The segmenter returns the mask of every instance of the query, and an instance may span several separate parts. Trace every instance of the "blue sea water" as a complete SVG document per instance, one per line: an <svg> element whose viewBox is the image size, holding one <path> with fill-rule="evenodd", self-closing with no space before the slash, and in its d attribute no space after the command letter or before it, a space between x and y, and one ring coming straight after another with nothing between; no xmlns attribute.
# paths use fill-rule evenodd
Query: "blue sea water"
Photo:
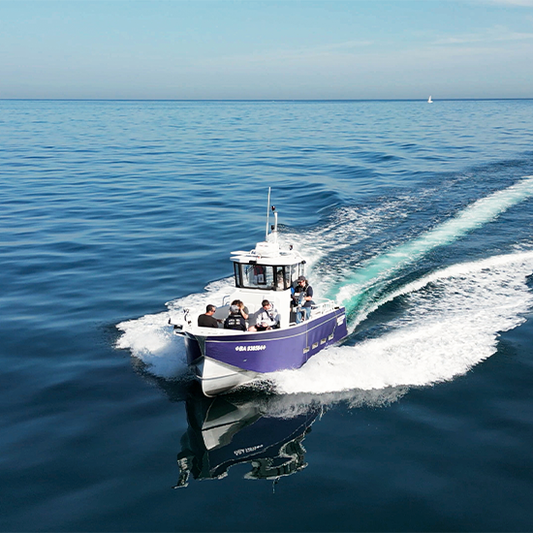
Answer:
<svg viewBox="0 0 533 533"><path fill-rule="evenodd" d="M74 101L0 101L0 362L0 480L0 530L5 531L531 531L533 527L533 398L533 100L436 101L432 105L415 101L277 102ZM347 306L350 334L344 342L319 354L300 370L273 374L263 383L212 401L203 399L185 365L183 346L166 321L183 307L219 302L231 284L230 250L251 249L264 235L267 187L280 215L281 237L307 255L314 292ZM199 427L203 420L213 423L209 433L201 434Z"/></svg>

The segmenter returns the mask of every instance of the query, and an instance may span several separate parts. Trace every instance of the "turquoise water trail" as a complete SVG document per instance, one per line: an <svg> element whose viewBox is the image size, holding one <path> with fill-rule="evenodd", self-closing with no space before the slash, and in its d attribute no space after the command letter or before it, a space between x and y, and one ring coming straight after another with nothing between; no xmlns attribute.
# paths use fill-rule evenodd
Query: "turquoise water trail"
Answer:
<svg viewBox="0 0 533 533"><path fill-rule="evenodd" d="M528 277L533 271L533 251L525 251L464 263L459 263L427 275L384 295L376 307L382 307L386 302L401 301L393 318L382 316L379 333L354 343L349 342L326 350L313 358L300 370L280 372L270 376L279 392L288 393L327 393L350 390L384 390L388 388L426 386L452 379L465 373L497 352L498 339L502 332L509 331L525 322L524 316L533 304L533 295L528 286Z"/></svg>
<svg viewBox="0 0 533 533"><path fill-rule="evenodd" d="M472 231L490 222L510 208L533 196L533 176L528 176L512 186L494 193L473 203L453 218L407 243L397 246L390 251L371 260L363 267L347 277L330 290L328 296L342 303L346 308L352 328L367 316L370 310L376 308L375 296L384 289L394 275L401 269L417 261L433 249L450 244Z"/></svg>

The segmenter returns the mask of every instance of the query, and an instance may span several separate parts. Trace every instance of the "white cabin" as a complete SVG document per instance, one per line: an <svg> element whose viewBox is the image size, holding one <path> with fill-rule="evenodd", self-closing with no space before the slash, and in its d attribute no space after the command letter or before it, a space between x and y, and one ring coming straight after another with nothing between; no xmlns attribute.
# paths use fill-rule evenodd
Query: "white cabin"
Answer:
<svg viewBox="0 0 533 533"><path fill-rule="evenodd" d="M241 251L232 252L231 260L234 264L234 275L236 290L232 297L242 300L250 312L250 317L261 308L261 303L264 299L268 299L280 315L280 328L288 327L291 321L291 290L299 275L304 275L304 268L305 262L299 253L291 249L283 251L278 243L275 229L268 237L268 241L257 243L255 250L249 252Z"/></svg>

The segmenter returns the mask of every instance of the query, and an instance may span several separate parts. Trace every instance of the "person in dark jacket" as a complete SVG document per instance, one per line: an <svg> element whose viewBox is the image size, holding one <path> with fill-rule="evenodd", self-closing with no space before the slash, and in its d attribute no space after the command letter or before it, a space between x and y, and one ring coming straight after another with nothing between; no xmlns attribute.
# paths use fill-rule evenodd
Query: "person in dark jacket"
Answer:
<svg viewBox="0 0 533 533"><path fill-rule="evenodd" d="M206 313L198 316L198 327L209 327L218 328L218 324L220 321L213 316L216 310L216 306L209 304L206 308Z"/></svg>
<svg viewBox="0 0 533 533"><path fill-rule="evenodd" d="M303 276L298 276L297 284L294 289L293 302L296 312L296 323L299 323L310 318L312 305L313 291L312 287L308 284L307 279Z"/></svg>
<svg viewBox="0 0 533 533"><path fill-rule="evenodd" d="M249 316L249 311L248 309L241 300L235 299L237 300L232 301L231 304L233 306L237 306L240 310L241 314L245 320L245 321L248 320Z"/></svg>
<svg viewBox="0 0 533 533"><path fill-rule="evenodd" d="M244 317L242 316L241 309L236 305L230 305L230 315L226 319L224 323L224 328L227 329L246 331L246 323Z"/></svg>

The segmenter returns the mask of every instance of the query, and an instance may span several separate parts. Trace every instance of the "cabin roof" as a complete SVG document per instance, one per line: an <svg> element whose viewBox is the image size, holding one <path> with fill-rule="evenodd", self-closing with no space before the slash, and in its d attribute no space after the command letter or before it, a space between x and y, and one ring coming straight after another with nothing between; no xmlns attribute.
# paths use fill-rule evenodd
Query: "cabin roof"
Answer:
<svg viewBox="0 0 533 533"><path fill-rule="evenodd" d="M301 263L303 260L299 253L293 250L282 250L278 244L273 242L261 242L256 244L256 248L250 251L237 251L231 252L231 261L239 263L270 265L291 265Z"/></svg>

